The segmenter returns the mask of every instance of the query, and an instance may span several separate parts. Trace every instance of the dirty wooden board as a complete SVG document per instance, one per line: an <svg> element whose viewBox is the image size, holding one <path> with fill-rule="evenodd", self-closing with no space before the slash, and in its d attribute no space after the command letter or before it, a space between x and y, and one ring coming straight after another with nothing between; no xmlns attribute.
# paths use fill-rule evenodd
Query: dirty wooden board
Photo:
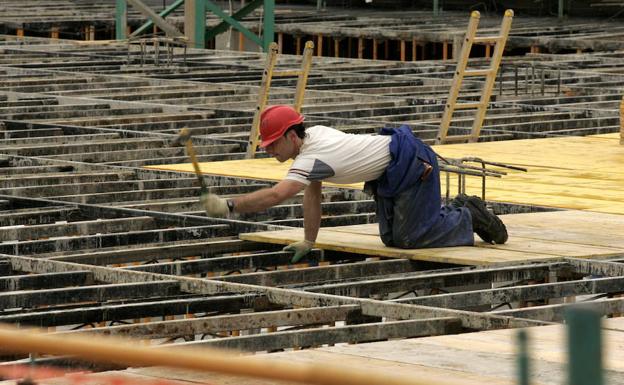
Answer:
<svg viewBox="0 0 624 385"><path fill-rule="evenodd" d="M376 371L411 376L420 380L429 380L433 384L446 381L466 385L481 385L485 383L495 385L511 385L517 383L516 370L517 330L506 329L450 335L397 340L363 344L340 344L330 347L257 355L259 359L275 360L320 365L328 363L338 363L355 371L363 367ZM566 328L560 325L525 328L528 334L532 384L538 385L566 383L567 370L566 366L567 358ZM113 373L133 379L138 377L220 385L239 384L268 385L291 384L270 380L245 378L220 374L202 373L159 367L147 368L137 368ZM618 347L624 346L624 318L603 319L603 358L606 384L624 384L624 351ZM66 380L52 380L59 385L64 385Z"/></svg>
<svg viewBox="0 0 624 385"><path fill-rule="evenodd" d="M624 214L624 146L619 145L619 133L593 136L504 141L435 146L435 150L445 157L458 158L469 156L475 156L490 161L525 167L529 172L510 171L502 178L487 178L487 199L506 202L611 213ZM207 174L222 175L269 180L281 180L286 174L290 162L280 163L273 159L257 159L200 163L202 171ZM152 168L190 172L194 171L191 164L148 166ZM480 192L481 178L467 178L468 192L476 194ZM451 192L455 193L457 176L451 175ZM353 184L348 187L361 188L362 184ZM442 174L442 188L445 189L445 178Z"/></svg>
<svg viewBox="0 0 624 385"><path fill-rule="evenodd" d="M624 216L580 211L558 211L554 212L506 215L501 217L508 227L509 241L503 245L490 245L475 238L475 247L460 247L406 250L384 246L379 237L377 225L373 224L321 228L315 246L325 249L381 256L466 265L487 265L517 263L540 260L551 260L563 257L576 257L595 258L624 255L624 241L617 235L624 234ZM303 239L303 229L287 230L241 234L242 239L263 242L285 244Z"/></svg>

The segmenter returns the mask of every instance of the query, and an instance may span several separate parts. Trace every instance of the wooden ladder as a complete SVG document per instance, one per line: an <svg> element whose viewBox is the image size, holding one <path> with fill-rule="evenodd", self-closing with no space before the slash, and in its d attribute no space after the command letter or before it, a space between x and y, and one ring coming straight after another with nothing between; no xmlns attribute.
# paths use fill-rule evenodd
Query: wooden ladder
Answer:
<svg viewBox="0 0 624 385"><path fill-rule="evenodd" d="M502 57L514 14L513 10L506 10L504 16L498 36L476 36L480 15L479 11L472 11L468 27L467 33L466 33L450 90L436 140L436 145L451 142L476 142L478 139ZM449 136L448 133L454 110L476 109L470 134ZM474 43L494 46L489 68L468 70L466 69L470 55L471 49ZM457 103L458 98L464 77L485 77L479 102L465 102Z"/></svg>
<svg viewBox="0 0 624 385"><path fill-rule="evenodd" d="M312 61L312 56L314 45L313 41L308 41L305 45L302 62L300 70L273 71L277 61L278 51L278 45L274 42L270 44L267 55L255 110L245 158L250 159L254 158L258 146L259 138L260 117L267 104L272 78L275 77L298 76L298 78L293 106L296 111L300 112L303 103L306 85Z"/></svg>

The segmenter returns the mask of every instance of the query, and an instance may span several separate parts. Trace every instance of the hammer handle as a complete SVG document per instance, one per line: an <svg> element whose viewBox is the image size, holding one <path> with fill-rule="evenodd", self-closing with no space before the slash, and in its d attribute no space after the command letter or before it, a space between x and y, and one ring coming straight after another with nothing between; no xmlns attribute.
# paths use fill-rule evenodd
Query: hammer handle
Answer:
<svg viewBox="0 0 624 385"><path fill-rule="evenodd" d="M191 160L197 177L199 181L201 192L203 193L207 192L207 188L199 166L194 148L190 139L186 141L186 149L189 156Z"/></svg>

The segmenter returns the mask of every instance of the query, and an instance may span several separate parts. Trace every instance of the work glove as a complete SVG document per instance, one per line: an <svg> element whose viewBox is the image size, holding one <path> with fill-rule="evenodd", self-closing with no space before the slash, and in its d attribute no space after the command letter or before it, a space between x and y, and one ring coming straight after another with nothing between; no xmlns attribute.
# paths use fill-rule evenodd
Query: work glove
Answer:
<svg viewBox="0 0 624 385"><path fill-rule="evenodd" d="M291 260L291 263L297 263L299 260L310 252L315 242L305 240L293 243L283 248L283 251L291 251L295 253Z"/></svg>
<svg viewBox="0 0 624 385"><path fill-rule="evenodd" d="M229 208L226 199L222 198L215 194L209 193L202 193L200 197L200 202L202 206L205 210L208 216L213 217L226 217L229 213Z"/></svg>

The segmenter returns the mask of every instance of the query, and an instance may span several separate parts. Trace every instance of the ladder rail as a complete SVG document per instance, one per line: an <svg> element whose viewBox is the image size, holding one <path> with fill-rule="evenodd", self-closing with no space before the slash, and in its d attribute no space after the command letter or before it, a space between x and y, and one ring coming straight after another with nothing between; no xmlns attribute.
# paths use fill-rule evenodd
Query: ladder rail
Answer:
<svg viewBox="0 0 624 385"><path fill-rule="evenodd" d="M442 118L436 143L441 142L446 138L450 125L451 120L455 109L456 101L460 91L463 80L465 69L467 65L469 57L480 19L480 13L477 11L472 11L467 31L464 38L460 55L451 86L450 92L446 102Z"/></svg>
<svg viewBox="0 0 624 385"><path fill-rule="evenodd" d="M479 11L472 11L470 20L462 48L445 108L440 124L436 144L440 144L450 141L467 140L474 143L478 140L500 64L511 26L514 14L513 10L506 10L503 18L498 36L488 36L476 37L476 33L480 16ZM489 43L494 42L494 51L491 58L489 67L485 69L466 70L472 46L476 43ZM448 136L448 132L454 111L462 109L475 109L474 120L469 134ZM476 77L485 75L479 102L470 102L456 103L459 95L464 77Z"/></svg>
<svg viewBox="0 0 624 385"><path fill-rule="evenodd" d="M274 71L277 60L278 52L278 44L274 42L269 45L269 51L268 51L255 109L245 159L253 159L256 153L259 140L260 117L266 106L268 101L271 82L273 77L284 76L298 76L293 107L299 113L303 104L308 77L312 62L314 43L308 40L305 45L302 62L300 70L296 70Z"/></svg>
<svg viewBox="0 0 624 385"><path fill-rule="evenodd" d="M495 46L491 59L490 68L491 72L487 76L484 86L484 91L481 96L480 100L481 104L477 110L471 131L471 137L470 142L476 142L478 140L489 102L496 77L499 68L509 32L511 28L512 19L514 14L512 10L506 10L501 27L501 37L503 37Z"/></svg>
<svg viewBox="0 0 624 385"><path fill-rule="evenodd" d="M269 45L269 51L266 58L263 74L254 113L245 159L250 159L254 157L257 149L259 138L260 115L267 103L274 68L277 60L278 45L274 42Z"/></svg>
<svg viewBox="0 0 624 385"><path fill-rule="evenodd" d="M302 68L298 78L293 106L296 111L300 112L303 105L306 87L308 79L309 72L311 68L314 45L313 41L307 41L304 48L302 64Z"/></svg>

